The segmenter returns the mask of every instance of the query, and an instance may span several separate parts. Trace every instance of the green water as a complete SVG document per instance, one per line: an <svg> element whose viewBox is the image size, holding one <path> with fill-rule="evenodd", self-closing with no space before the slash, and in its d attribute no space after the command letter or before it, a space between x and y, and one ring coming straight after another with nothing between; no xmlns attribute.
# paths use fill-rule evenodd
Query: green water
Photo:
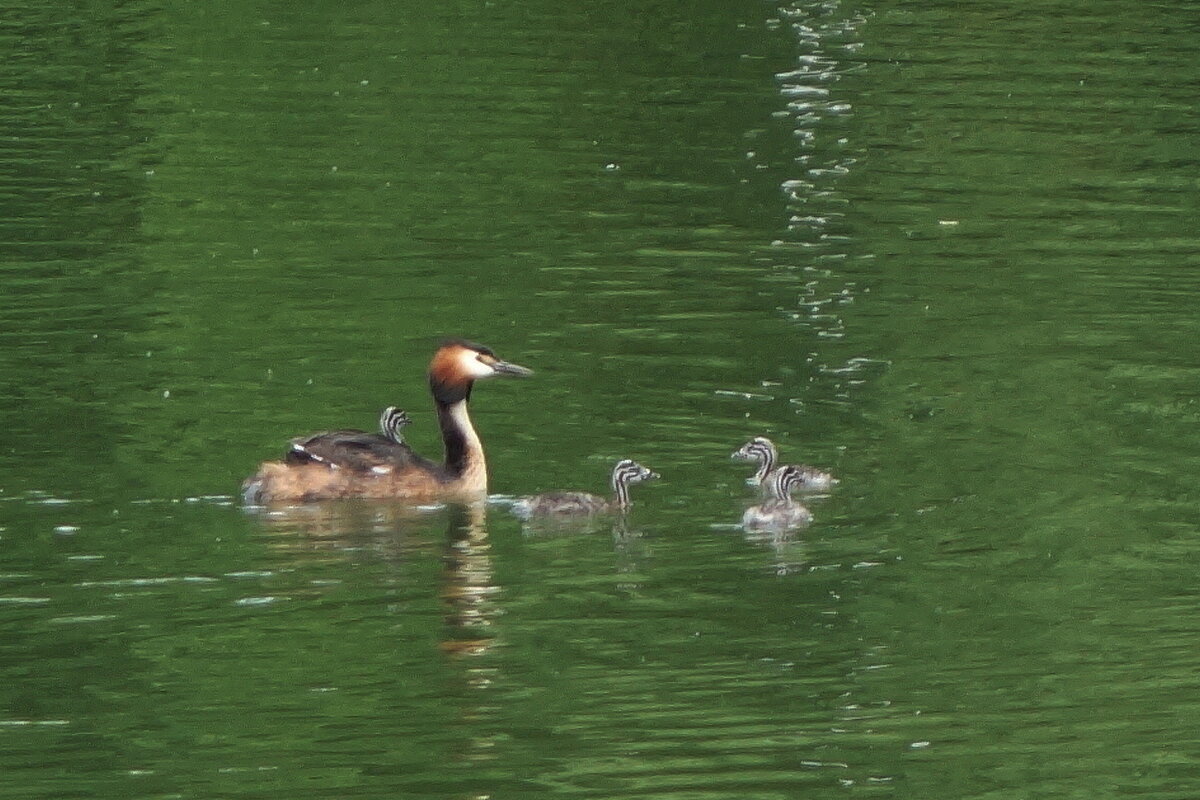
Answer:
<svg viewBox="0 0 1200 800"><path fill-rule="evenodd" d="M0 15L0 416L0 797L812 798L1193 797L1199 793L1200 515L1196 341L1200 340L1200 93L1194 57L1200 17L1195 3L588 3L101 3L9 5ZM547 489L601 489L614 459L633 456L664 475L639 488L626 526L526 531L497 501L484 515L349 502L268 514L235 503L238 482L294 435L337 426L370 427L386 404L410 409L414 446L436 455L437 429L421 374L438 336L469 336L538 371L531 381L480 384L473 407L501 498ZM729 452L759 433L775 438L787 458L827 466L842 479L805 532L750 537L736 525L751 494Z"/></svg>

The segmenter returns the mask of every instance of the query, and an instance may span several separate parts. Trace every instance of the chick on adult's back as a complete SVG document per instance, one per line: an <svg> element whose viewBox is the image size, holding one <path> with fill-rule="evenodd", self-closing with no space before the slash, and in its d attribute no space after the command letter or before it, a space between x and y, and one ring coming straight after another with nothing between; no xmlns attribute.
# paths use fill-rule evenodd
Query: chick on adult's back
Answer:
<svg viewBox="0 0 1200 800"><path fill-rule="evenodd" d="M390 472L398 461L402 462L410 457L411 451L403 441L401 429L411 422L407 413L391 405L380 416L381 434L352 429L324 432L291 440L291 449L284 455L284 461L291 464L324 463L331 469L371 470L377 473Z"/></svg>

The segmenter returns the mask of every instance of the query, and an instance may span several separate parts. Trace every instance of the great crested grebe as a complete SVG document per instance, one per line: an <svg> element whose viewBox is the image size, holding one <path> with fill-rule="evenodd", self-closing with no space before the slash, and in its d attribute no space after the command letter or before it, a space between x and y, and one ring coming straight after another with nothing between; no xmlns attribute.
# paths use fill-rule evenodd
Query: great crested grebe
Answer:
<svg viewBox="0 0 1200 800"><path fill-rule="evenodd" d="M342 431L296 440L282 461L265 462L243 485L243 498L247 503L300 502L353 497L402 499L417 502L478 500L487 496L487 469L482 445L469 417L467 407L474 381L495 376L529 376L532 370L500 360L488 347L458 339L443 341L430 362L428 377L441 429L445 452L442 465L420 456L399 439L400 416L383 417L384 435Z"/></svg>
<svg viewBox="0 0 1200 800"><path fill-rule="evenodd" d="M581 516L626 511L630 504L628 491L630 484L658 478L658 474L632 460L624 459L615 464L611 477L612 499L582 492L558 492L541 494L520 499L512 505L512 512L521 518Z"/></svg>
<svg viewBox="0 0 1200 800"><path fill-rule="evenodd" d="M749 530L784 530L805 525L812 521L812 514L808 509L791 498L792 492L800 489L805 480L803 468L796 465L785 465L772 472L764 487L768 498L761 504L748 508L743 515L742 526Z"/></svg>
<svg viewBox="0 0 1200 800"><path fill-rule="evenodd" d="M746 480L748 484L766 487L767 476L775 469L778 455L775 445L766 437L756 437L731 454L732 459L756 462L760 465L754 475ZM806 465L795 465L800 472L800 482L798 489L804 491L826 491L839 482L828 473Z"/></svg>

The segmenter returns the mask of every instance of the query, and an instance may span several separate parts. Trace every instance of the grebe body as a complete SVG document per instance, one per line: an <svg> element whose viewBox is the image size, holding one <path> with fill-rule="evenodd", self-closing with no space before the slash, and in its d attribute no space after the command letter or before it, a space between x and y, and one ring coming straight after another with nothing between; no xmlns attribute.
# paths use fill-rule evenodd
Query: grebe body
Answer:
<svg viewBox="0 0 1200 800"><path fill-rule="evenodd" d="M631 484L658 478L658 474L632 460L624 459L615 465L611 475L612 498L607 498L585 492L560 492L546 493L520 499L513 504L512 512L523 519L544 518L563 518L625 512L630 504L628 491Z"/></svg>
<svg viewBox="0 0 1200 800"><path fill-rule="evenodd" d="M748 508L743 515L742 522L743 527L748 530L785 530L806 525L812 521L812 514L807 508L791 498L792 493L800 489L804 481L804 470L796 465L785 465L772 472L764 488L768 498L761 504Z"/></svg>
<svg viewBox="0 0 1200 800"><path fill-rule="evenodd" d="M389 406L381 417L382 435L351 430L329 432L294 440L282 461L265 462L243 485L243 499L248 503L306 502L340 498L395 498L418 502L479 500L487 495L487 469L482 445L469 417L467 407L474 381L495 376L529 376L531 370L501 360L487 347L462 340L448 340L435 352L427 374L440 425L445 451L443 463L436 463L415 453L401 438L400 431L409 419L404 412Z"/></svg>
<svg viewBox="0 0 1200 800"><path fill-rule="evenodd" d="M747 479L747 483L767 488L768 477L776 468L778 457L778 451L772 441L764 437L755 437L732 454L733 459L753 462L759 465L754 475ZM838 481L828 473L807 465L795 465L800 472L798 491L822 492L830 490Z"/></svg>

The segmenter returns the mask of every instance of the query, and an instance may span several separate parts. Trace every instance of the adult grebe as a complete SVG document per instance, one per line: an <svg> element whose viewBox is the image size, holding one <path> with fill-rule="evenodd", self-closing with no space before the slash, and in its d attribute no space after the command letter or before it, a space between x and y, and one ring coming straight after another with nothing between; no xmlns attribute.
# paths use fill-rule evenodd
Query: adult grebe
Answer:
<svg viewBox="0 0 1200 800"><path fill-rule="evenodd" d="M560 492L541 494L520 499L512 505L513 513L525 519L537 517L578 516L617 512L624 512L630 505L628 490L630 484L658 478L658 474L631 460L625 458L615 465L610 478L614 496L610 499L583 492Z"/></svg>
<svg viewBox="0 0 1200 800"><path fill-rule="evenodd" d="M439 420L445 451L444 464L438 464L417 454L399 439L399 427L390 428L384 415L385 435L348 431L328 433L295 441L283 461L265 462L243 485L243 498L247 503L302 502L348 497L395 498L417 502L478 500L487 496L487 470L482 445L468 415L467 405L475 380L496 376L531 376L532 370L500 360L488 347L458 339L444 341L433 356L427 373Z"/></svg>
<svg viewBox="0 0 1200 800"><path fill-rule="evenodd" d="M746 480L748 484L766 487L767 477L775 468L778 454L774 444L766 437L756 437L731 454L732 459L756 462L760 465L755 474ZM797 488L802 491L827 491L839 482L828 473L806 465L795 465L800 472L800 483Z"/></svg>
<svg viewBox="0 0 1200 800"><path fill-rule="evenodd" d="M796 465L785 465L774 471L764 486L768 499L761 504L748 508L743 515L742 524L746 530L785 530L805 525L812 521L812 514L808 509L791 498L791 493L801 487L805 479L803 468Z"/></svg>

